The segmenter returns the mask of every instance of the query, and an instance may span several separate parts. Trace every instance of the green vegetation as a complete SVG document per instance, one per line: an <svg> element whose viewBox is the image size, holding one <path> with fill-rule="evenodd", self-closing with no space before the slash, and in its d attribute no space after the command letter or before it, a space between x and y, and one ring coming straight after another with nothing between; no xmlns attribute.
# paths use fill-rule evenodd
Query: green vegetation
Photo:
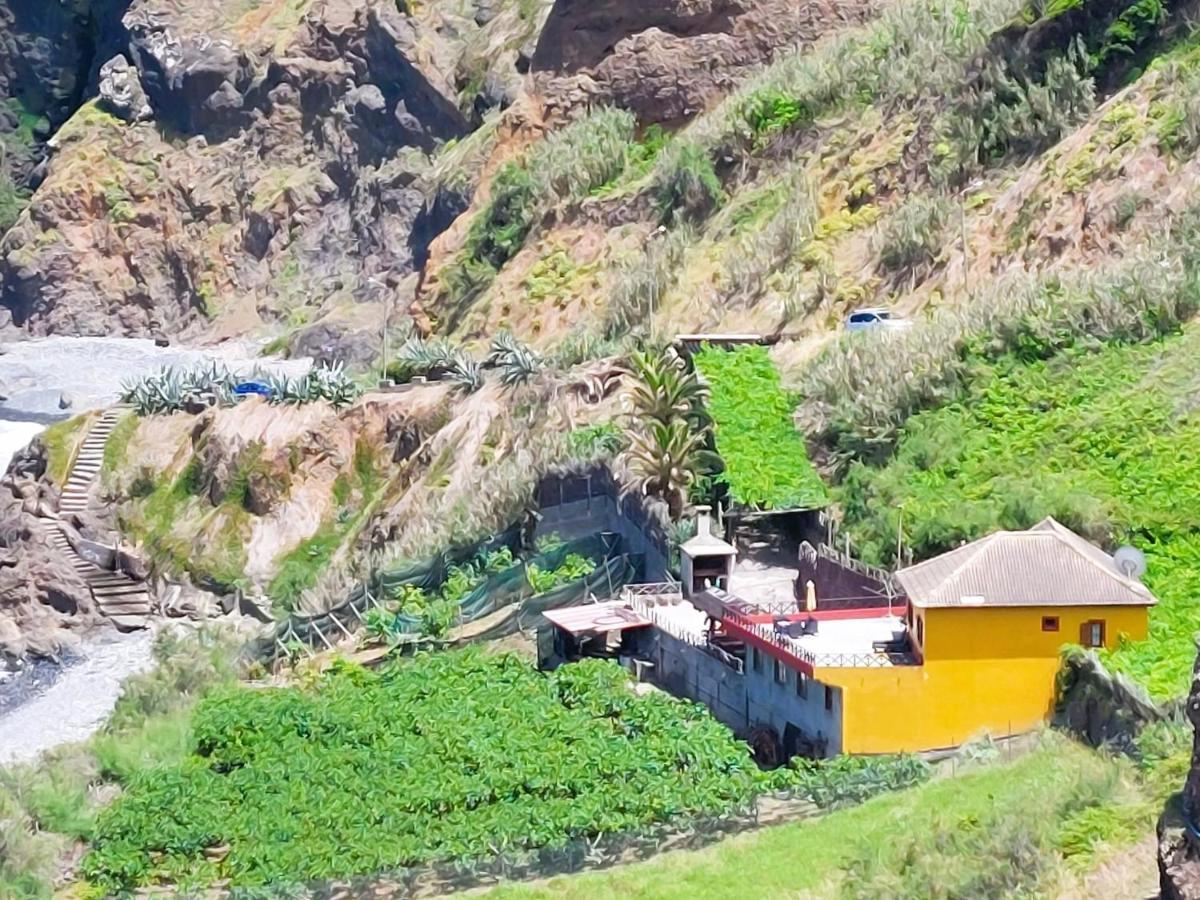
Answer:
<svg viewBox="0 0 1200 900"><path fill-rule="evenodd" d="M234 679L233 645L215 630L203 629L189 633L161 632L155 640L154 655L159 667L127 680L114 713L106 727L84 744L62 747L43 757L38 763L0 769L0 898L7 900L50 900L65 856L71 853L76 842L93 838L100 809L117 790L135 782L143 772L182 760L191 746L189 712L197 699L218 685L230 683Z"/></svg>
<svg viewBox="0 0 1200 900"><path fill-rule="evenodd" d="M30 193L26 188L13 182L8 164L15 159L25 159L32 153L34 146L34 131L41 119L27 109L18 98L0 101L0 105L7 106L16 117L18 126L14 132L0 135L0 237L14 224L30 198Z"/></svg>
<svg viewBox="0 0 1200 900"><path fill-rule="evenodd" d="M129 443L136 432L138 427L138 418L131 414L125 414L116 425L110 435L104 449L101 471L102 477L107 477L119 470L126 458Z"/></svg>
<svg viewBox="0 0 1200 900"><path fill-rule="evenodd" d="M1161 253L1141 253L1109 270L1075 275L1072 279L1011 277L980 288L966 302L939 310L928 320L900 334L848 334L827 348L805 369L799 386L802 399L796 415L808 437L826 449L831 470L841 472L850 460L886 460L905 421L915 412L960 398L979 360L993 360L1012 353L1024 360L1044 359L1072 346L1093 346L1106 342L1140 341L1171 332L1196 312L1199 302L1197 258L1191 250L1196 225L1189 220L1176 227Z"/></svg>
<svg viewBox="0 0 1200 900"><path fill-rule="evenodd" d="M756 896L826 896L844 898L933 898L1020 896L1055 885L1055 878L1123 839L1124 826L1110 827L1110 821L1136 822L1140 834L1149 831L1162 801L1124 765L1050 734L1044 747L1013 763L993 765L874 799L856 808L834 812L819 819L782 825L730 838L704 850L666 853L651 860L604 871L550 879L546 883L502 885L488 895L498 898L581 898L638 896L664 899L745 897L748 876L753 879Z"/></svg>
<svg viewBox="0 0 1200 900"><path fill-rule="evenodd" d="M918 197L902 205L883 225L878 235L878 251L881 262L886 269L893 271L916 272L932 263L942 246L948 216L949 204L944 198Z"/></svg>
<svg viewBox="0 0 1200 900"><path fill-rule="evenodd" d="M234 886L277 885L556 846L578 838L636 830L678 816L720 816L746 807L762 781L746 750L700 707L656 694L640 697L627 689L625 672L607 662L585 662L544 677L516 658L468 651L427 655L374 673L344 665L327 675L312 689L226 690L201 702L193 721L194 751L180 763L159 768L141 778L100 817L93 849L82 865L87 879L106 891L122 891L165 881L196 887L227 878Z"/></svg>
<svg viewBox="0 0 1200 900"><path fill-rule="evenodd" d="M440 274L449 300L456 308L489 286L497 271L522 248L527 237L539 220L556 206L577 203L624 171L634 132L635 120L630 112L606 107L545 136L518 159L502 166L493 180L488 203L472 221L463 253Z"/></svg>
<svg viewBox="0 0 1200 900"><path fill-rule="evenodd" d="M1186 694L1195 653L1192 637L1197 627L1195 599L1200 582L1200 506L1200 462L1190 450L1200 439L1200 414L1189 399L1195 389L1194 357L1200 349L1200 332L1190 326L1181 334L1142 344L1116 344L1089 353L1085 348L1070 349L1045 361L1026 362L1012 355L974 368L971 386L957 402L910 418L904 428L893 460L882 468L855 463L836 495L844 506L858 553L875 562L888 560L895 546L899 509L903 508L905 544L921 559L998 528L1025 528L1048 514L1102 544L1129 540L1145 548L1151 561L1146 581L1161 601L1151 612L1151 638L1140 644L1127 644L1108 656L1110 666L1133 676L1159 698Z"/></svg>
<svg viewBox="0 0 1200 900"><path fill-rule="evenodd" d="M596 570L596 562L578 554L568 554L560 565L556 569L544 571L532 562L526 567L526 576L535 595L546 593L556 588L584 578Z"/></svg>
<svg viewBox="0 0 1200 900"><path fill-rule="evenodd" d="M818 508L827 502L825 487L809 459L802 439L792 423L791 415L795 402L782 391L779 376L765 347L749 346L730 351L706 348L694 357L696 367L710 386L711 395L706 406L712 419L716 448L726 467L719 477L728 487L733 500L743 506L762 509Z"/></svg>
<svg viewBox="0 0 1200 900"><path fill-rule="evenodd" d="M664 177L655 187L660 216L664 222L669 224L678 221L698 222L706 218L725 200L724 190L709 158L695 143L682 142L674 145L670 154L670 162L664 170Z"/></svg>
<svg viewBox="0 0 1200 900"><path fill-rule="evenodd" d="M706 449L707 425L703 409L708 390L671 349L636 351L630 354L629 363L632 384L628 392L632 413L627 433L628 446L622 457L633 482L643 494L659 498L666 503L669 518L674 521L680 518L691 490L718 467Z"/></svg>
<svg viewBox="0 0 1200 900"><path fill-rule="evenodd" d="M420 655L373 672L339 663L309 688L225 688L206 697L193 715L188 753L143 770L92 826L92 848L81 867L92 888L114 893L166 883L188 891L223 881L228 887L287 886L309 881L367 875L450 860L462 866L500 854L519 859L531 852L606 837L652 833L657 826L747 814L756 796L768 790L819 788L827 805L856 801L881 790L925 779L929 768L912 758L869 760L821 771L820 765L761 773L745 748L700 706L659 694L639 695L629 689L627 673L611 662L585 661L544 676L519 658L472 649Z"/></svg>
<svg viewBox="0 0 1200 900"><path fill-rule="evenodd" d="M375 450L365 440L358 440L351 471L339 474L332 489L336 509L332 518L322 523L316 533L279 558L276 573L266 591L277 609L291 611L305 591L316 585L322 572L327 569L338 551L363 525L376 497L383 486L383 481L377 470Z"/></svg>
<svg viewBox="0 0 1200 900"><path fill-rule="evenodd" d="M235 403L234 388L243 381L256 381L266 386L270 402L296 405L324 401L339 409L353 402L360 394L359 388L340 362L330 366L319 365L296 377L255 370L247 375L237 374L216 362L190 369L165 367L158 372L123 384L121 402L131 404L140 416L175 413L210 401L224 405Z"/></svg>
<svg viewBox="0 0 1200 900"><path fill-rule="evenodd" d="M61 487L65 483L70 471L70 466L79 446L82 444L91 421L91 416L84 414L48 426L39 436L47 450L47 476Z"/></svg>
<svg viewBox="0 0 1200 900"><path fill-rule="evenodd" d="M368 614L367 629L374 637L391 642L398 642L413 634L436 639L444 637L464 619L464 606L475 592L486 585L492 577L516 572L521 565L507 546L496 550L481 553L476 558L461 564L448 566L444 581L435 593L409 583L400 584L391 594L383 608L375 608Z"/></svg>
<svg viewBox="0 0 1200 900"><path fill-rule="evenodd" d="M613 457L627 446L625 434L615 423L606 422L572 430L567 437L568 454L574 459L585 462Z"/></svg>

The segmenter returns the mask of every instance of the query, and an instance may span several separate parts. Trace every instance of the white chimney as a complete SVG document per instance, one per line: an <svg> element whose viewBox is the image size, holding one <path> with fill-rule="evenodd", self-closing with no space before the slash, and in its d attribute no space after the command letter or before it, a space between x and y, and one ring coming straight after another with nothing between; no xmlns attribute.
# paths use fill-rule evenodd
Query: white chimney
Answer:
<svg viewBox="0 0 1200 900"><path fill-rule="evenodd" d="M696 535L699 537L707 537L711 536L711 520L710 513L711 507L704 505L696 506Z"/></svg>

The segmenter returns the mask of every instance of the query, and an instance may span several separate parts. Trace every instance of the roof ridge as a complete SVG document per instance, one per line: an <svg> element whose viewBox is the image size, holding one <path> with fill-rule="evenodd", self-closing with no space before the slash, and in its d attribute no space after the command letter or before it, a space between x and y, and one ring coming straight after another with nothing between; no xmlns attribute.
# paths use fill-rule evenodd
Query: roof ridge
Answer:
<svg viewBox="0 0 1200 900"><path fill-rule="evenodd" d="M1056 521L1058 529L1050 532L1058 541L1066 546L1077 556L1083 559L1088 563L1119 584L1138 593L1150 593L1148 588L1139 580L1128 577L1118 570L1112 555L1101 549ZM1077 541L1085 542L1090 547L1106 555L1112 563L1112 566L1104 565L1086 553L1077 545Z"/></svg>

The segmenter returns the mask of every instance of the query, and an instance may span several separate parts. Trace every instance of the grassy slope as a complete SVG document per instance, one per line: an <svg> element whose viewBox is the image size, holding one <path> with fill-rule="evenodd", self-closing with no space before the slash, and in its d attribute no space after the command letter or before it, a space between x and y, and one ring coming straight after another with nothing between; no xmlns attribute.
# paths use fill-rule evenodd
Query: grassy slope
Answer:
<svg viewBox="0 0 1200 900"><path fill-rule="evenodd" d="M849 865L861 866L865 849L898 872L905 869L896 855L906 849L903 835L935 836L946 829L970 827L970 823L1024 821L1032 835L1046 843L1045 853L1061 857L1054 849L1080 820L1081 813L1065 811L1096 793L1111 796L1121 768L1113 761L1051 734L1045 747L1012 764L998 765L875 799L853 809L837 812L815 821L795 823L737 836L699 852L671 852L652 860L603 872L551 879L547 882L506 886L491 893L497 898L615 898L622 897L695 898L810 896L837 892L842 870ZM1128 809L1141 826L1148 827L1157 809L1153 805L1127 797L1117 809ZM1043 875L1043 885L1056 878L1057 858ZM925 844L920 852L937 856L937 850Z"/></svg>
<svg viewBox="0 0 1200 900"><path fill-rule="evenodd" d="M894 540L898 507L903 503L906 539L920 558L999 528L1021 528L1052 514L1072 527L1102 541L1110 534L1146 548L1151 559L1147 580L1162 602L1153 612L1150 640L1121 648L1110 659L1115 668L1133 675L1159 697L1179 696L1187 691L1195 651L1191 638L1200 621L1196 598L1200 568L1200 420L1194 407L1195 355L1200 345L1200 328L1189 327L1184 333L1145 345L1111 346L1094 353L1068 352L1051 360L1025 365L1010 359L980 370L962 401L912 417L905 428L893 460L881 468L856 465L839 491L861 551L876 559L887 554Z"/></svg>

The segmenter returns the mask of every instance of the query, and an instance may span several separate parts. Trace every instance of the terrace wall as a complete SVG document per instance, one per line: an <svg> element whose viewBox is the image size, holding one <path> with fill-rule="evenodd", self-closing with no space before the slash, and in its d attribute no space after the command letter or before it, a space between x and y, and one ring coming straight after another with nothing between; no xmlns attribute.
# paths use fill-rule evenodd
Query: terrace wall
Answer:
<svg viewBox="0 0 1200 900"><path fill-rule="evenodd" d="M833 687L833 709L825 710L825 686L813 679L809 679L807 695L801 698L796 691L797 672L783 668L784 683L776 682L773 660L762 653L757 671L750 652L744 672L739 672L698 646L655 627L644 652L655 664L653 681L673 695L702 703L722 722L741 735L763 726L771 727L781 739L790 734L789 725L809 740L824 742L826 756L841 752L842 691Z"/></svg>
<svg viewBox="0 0 1200 900"><path fill-rule="evenodd" d="M641 497L629 495L622 498L619 487L606 467L596 466L580 472L550 474L543 479L536 493L540 519L538 533L555 533L567 540L604 531L611 531L622 535L625 551L638 563L637 581L658 582L669 580L670 541L665 531Z"/></svg>

